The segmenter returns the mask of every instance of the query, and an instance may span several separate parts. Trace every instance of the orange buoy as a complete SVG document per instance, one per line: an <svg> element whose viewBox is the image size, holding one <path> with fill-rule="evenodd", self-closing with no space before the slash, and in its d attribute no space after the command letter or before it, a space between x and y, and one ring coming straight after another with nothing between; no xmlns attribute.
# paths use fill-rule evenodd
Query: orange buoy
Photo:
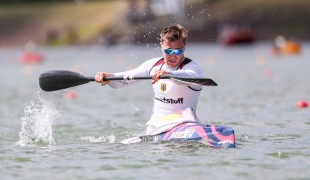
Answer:
<svg viewBox="0 0 310 180"><path fill-rule="evenodd" d="M299 43L298 43L295 41L286 41L283 47L282 48L282 52L285 54L299 54L300 52L300 47Z"/></svg>
<svg viewBox="0 0 310 180"><path fill-rule="evenodd" d="M296 103L296 107L300 108L304 108L308 107L308 105L306 101L302 100L301 100Z"/></svg>

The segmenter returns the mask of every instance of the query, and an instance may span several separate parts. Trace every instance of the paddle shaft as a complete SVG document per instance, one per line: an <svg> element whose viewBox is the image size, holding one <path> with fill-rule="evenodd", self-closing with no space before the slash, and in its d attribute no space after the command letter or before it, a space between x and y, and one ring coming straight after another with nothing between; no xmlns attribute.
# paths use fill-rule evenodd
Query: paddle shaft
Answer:
<svg viewBox="0 0 310 180"><path fill-rule="evenodd" d="M163 75L158 78L160 79L167 79L179 81L185 83L193 84L195 85L212 86L217 86L217 85L212 79L206 78L193 78L179 77L171 75ZM148 76L134 76L116 77L112 76L104 77L104 81L115 80L143 80L152 79L152 76L150 75Z"/></svg>
<svg viewBox="0 0 310 180"><path fill-rule="evenodd" d="M152 76L138 76L136 77L132 76L120 77L110 76L106 76L108 77L104 77L104 81L115 80L143 80L152 79ZM160 79L169 79L172 77L170 76L160 76Z"/></svg>
<svg viewBox="0 0 310 180"><path fill-rule="evenodd" d="M88 83L88 82L95 81L95 78L93 77L86 76L75 72L66 70L51 70L53 71L48 71L40 75L39 79L39 83L42 90L47 91L52 91L59 90L76 86ZM206 78L195 78L181 77L170 75L164 75L159 77L159 79L168 79L190 84L196 85L211 86L217 86L217 85L212 79ZM123 77L111 76L104 77L103 81L118 80L141 80L152 79L151 75L147 76L127 76Z"/></svg>
<svg viewBox="0 0 310 180"><path fill-rule="evenodd" d="M145 76L129 77L131 76L125 77L120 77L108 76L103 78L104 81L117 80L145 80L152 79L152 76ZM90 77L86 79L83 80L88 81L95 81L94 77ZM172 77L168 76L164 76L160 77L160 79L169 79Z"/></svg>
<svg viewBox="0 0 310 180"><path fill-rule="evenodd" d="M103 78L104 81L117 80L145 80L152 79L152 76L139 76L133 77L135 76L119 77L111 76L107 76ZM170 75L165 75L167 76L160 76L159 79L173 79L176 77L174 77ZM94 77L90 77L85 80L87 81L95 81ZM187 78L183 78L181 79L185 79ZM198 79L200 78L196 78L194 79ZM175 78L177 79L177 77ZM189 77L188 79L190 79Z"/></svg>

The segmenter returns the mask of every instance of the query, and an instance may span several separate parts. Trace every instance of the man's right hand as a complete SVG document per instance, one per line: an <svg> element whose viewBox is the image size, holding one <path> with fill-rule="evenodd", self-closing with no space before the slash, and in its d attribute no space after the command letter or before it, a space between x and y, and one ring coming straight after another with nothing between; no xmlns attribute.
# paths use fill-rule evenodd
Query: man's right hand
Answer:
<svg viewBox="0 0 310 180"><path fill-rule="evenodd" d="M101 72L97 72L95 76L95 81L102 84L101 85L101 86L105 85L109 83L109 81L104 81L104 79L103 81L104 77L111 76L113 75L111 73Z"/></svg>

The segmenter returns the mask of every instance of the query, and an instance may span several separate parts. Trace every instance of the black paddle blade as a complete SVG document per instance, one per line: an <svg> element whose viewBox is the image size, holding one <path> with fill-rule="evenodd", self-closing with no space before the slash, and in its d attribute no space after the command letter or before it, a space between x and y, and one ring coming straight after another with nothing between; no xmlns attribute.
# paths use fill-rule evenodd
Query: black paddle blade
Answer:
<svg viewBox="0 0 310 180"><path fill-rule="evenodd" d="M216 82L215 83L212 79L206 78L202 78L200 79L196 79L192 82L205 86L218 86Z"/></svg>
<svg viewBox="0 0 310 180"><path fill-rule="evenodd" d="M94 78L88 77L72 71L62 70L52 70L41 74L39 78L39 84L42 90L47 91L54 91L68 88L80 85L85 84L91 81L94 81Z"/></svg>
<svg viewBox="0 0 310 180"><path fill-rule="evenodd" d="M189 83L196 84L197 86L197 84L205 86L217 86L217 83L212 80L213 79L207 78L185 78L181 77L171 76L171 78L177 80Z"/></svg>

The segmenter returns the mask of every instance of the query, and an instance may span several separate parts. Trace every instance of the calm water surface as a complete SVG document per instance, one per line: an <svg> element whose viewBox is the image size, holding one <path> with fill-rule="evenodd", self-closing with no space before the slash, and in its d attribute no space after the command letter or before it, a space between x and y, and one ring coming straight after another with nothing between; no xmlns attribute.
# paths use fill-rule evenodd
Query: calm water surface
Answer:
<svg viewBox="0 0 310 180"><path fill-rule="evenodd" d="M301 55L289 56L273 56L270 52L271 44L261 43L250 46L242 46L227 48L212 44L188 44L186 55L197 62L203 69L204 77L209 77L218 83L219 87L205 87L202 92L198 112L202 122L232 127L235 131L237 147L233 149L214 149L201 144L147 143L124 145L117 143L126 138L138 135L151 113L153 94L150 81L145 81L136 86L124 89L116 90L93 83L86 84L72 89L49 93L41 91L38 84L38 76L45 71L55 69L76 70L89 76L94 76L97 71L117 72L137 66L145 60L162 55L157 46L145 45L135 46L39 48L44 56L43 63L32 65L21 65L18 58L23 49L22 47L0 49L0 87L1 91L0 118L0 179L7 179L189 179L204 179L208 178L225 179L310 179L310 113L309 108L300 109L295 107L296 102L302 99L310 103L310 43L303 43ZM69 91L77 94L73 100L66 97Z"/></svg>

